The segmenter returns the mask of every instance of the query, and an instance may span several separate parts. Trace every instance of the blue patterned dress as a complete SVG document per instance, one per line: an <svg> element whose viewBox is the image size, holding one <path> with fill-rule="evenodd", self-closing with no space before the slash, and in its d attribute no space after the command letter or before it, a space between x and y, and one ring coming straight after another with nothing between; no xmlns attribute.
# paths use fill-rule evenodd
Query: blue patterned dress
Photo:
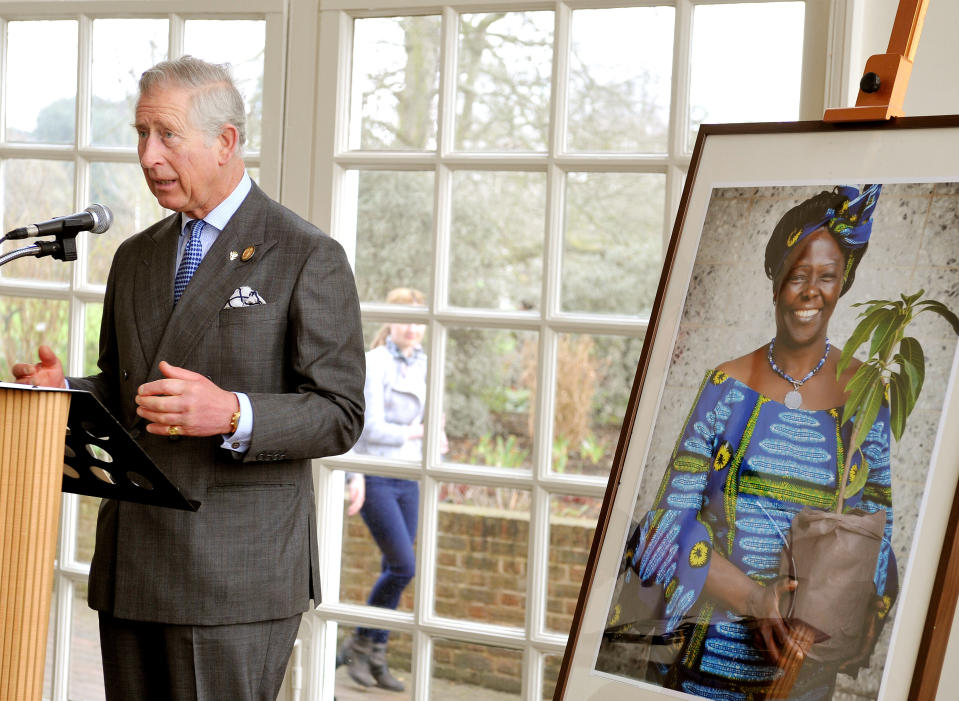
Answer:
<svg viewBox="0 0 959 701"><path fill-rule="evenodd" d="M708 698L728 700L760 699L779 671L753 646L751 630L742 618L702 594L714 550L755 580L765 584L779 576L780 554L794 515L804 507L834 510L850 424L840 428L840 410L792 410L719 371L710 371L705 377L658 492L655 505L630 537L623 559L628 578L638 576L643 585L637 588L660 636L681 644L675 663L651 665L650 677L667 687ZM883 617L892 604L898 589L898 575L891 547L892 522L889 411L885 404L852 465L870 470L865 488L846 497L846 509L886 510L885 534L874 575L876 591L884 599ZM831 697L837 667L821 665L807 658L791 698L807 700Z"/></svg>

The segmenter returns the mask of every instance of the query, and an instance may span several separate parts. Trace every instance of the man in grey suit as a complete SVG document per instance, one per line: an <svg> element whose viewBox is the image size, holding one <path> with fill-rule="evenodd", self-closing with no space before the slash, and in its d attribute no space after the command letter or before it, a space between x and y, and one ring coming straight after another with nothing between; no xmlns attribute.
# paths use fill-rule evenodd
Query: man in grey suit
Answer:
<svg viewBox="0 0 959 701"><path fill-rule="evenodd" d="M149 187L162 206L176 213L123 242L115 255L104 298L98 375L68 379L70 387L90 391L108 407L186 497L203 502L196 514L105 499L101 504L89 583L89 604L99 612L107 700L273 701L278 693L303 612L319 597L316 518L310 459L347 452L360 434L363 420L364 353L356 289L346 256L338 243L266 196L248 177L241 155L245 127L244 104L226 69L188 57L159 64L142 75L135 119L140 162ZM44 345L38 363L15 365L17 381L65 387L60 360Z"/></svg>

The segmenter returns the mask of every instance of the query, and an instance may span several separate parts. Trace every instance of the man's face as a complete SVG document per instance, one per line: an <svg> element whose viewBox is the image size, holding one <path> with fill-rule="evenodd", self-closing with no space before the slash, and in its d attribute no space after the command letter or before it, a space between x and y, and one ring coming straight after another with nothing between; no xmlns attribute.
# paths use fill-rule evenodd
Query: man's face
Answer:
<svg viewBox="0 0 959 701"><path fill-rule="evenodd" d="M203 218L229 194L231 184L224 166L231 155L223 137L211 139L193 125L190 115L191 91L184 88L162 85L141 96L136 109L135 127L138 135L138 156L149 188L162 206L173 211L182 212L193 218Z"/></svg>

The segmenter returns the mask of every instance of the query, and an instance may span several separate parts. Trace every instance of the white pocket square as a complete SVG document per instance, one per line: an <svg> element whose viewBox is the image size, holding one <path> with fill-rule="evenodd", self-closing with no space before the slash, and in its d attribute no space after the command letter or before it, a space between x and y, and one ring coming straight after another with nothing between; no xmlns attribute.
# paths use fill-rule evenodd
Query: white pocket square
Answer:
<svg viewBox="0 0 959 701"><path fill-rule="evenodd" d="M267 304L257 291L248 286L242 286L234 290L228 301L224 306L224 309L233 308L239 308L247 306L262 304Z"/></svg>

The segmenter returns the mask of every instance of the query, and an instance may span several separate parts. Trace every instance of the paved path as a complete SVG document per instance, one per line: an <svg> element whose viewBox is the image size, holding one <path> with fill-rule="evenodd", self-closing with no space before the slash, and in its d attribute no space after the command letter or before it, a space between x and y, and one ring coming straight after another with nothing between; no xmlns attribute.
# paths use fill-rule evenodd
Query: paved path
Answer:
<svg viewBox="0 0 959 701"><path fill-rule="evenodd" d="M518 701L521 696L504 693L469 685L455 685L444 680L432 680L430 697L436 701ZM335 689L336 701L410 701L410 691L400 692L387 691L377 688L365 688L351 681L344 666L337 669ZM394 673L399 675L405 683L409 682L409 674L399 674L394 669Z"/></svg>

